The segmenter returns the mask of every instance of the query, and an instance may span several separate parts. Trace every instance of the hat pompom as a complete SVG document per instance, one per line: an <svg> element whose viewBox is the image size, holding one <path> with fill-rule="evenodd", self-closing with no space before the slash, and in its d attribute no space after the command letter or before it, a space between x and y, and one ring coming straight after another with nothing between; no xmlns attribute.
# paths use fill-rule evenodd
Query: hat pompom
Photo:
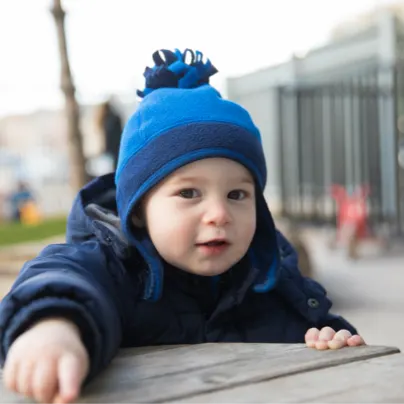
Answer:
<svg viewBox="0 0 404 404"><path fill-rule="evenodd" d="M145 87L143 91L137 91L137 95L142 98L157 89L164 88L176 88L187 89L196 88L202 85L209 83L209 78L219 71L213 65L208 58L204 63L202 53L198 51L193 51L187 48L182 54L177 48L174 52L164 49L153 53L153 59L155 66L151 68L147 66L144 73L145 81ZM191 58L190 62L187 61L188 54Z"/></svg>

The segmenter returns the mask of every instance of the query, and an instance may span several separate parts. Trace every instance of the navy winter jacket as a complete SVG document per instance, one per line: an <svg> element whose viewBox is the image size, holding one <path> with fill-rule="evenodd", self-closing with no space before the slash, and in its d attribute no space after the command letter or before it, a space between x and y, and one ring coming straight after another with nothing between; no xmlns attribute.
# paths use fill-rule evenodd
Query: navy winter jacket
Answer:
<svg viewBox="0 0 404 404"><path fill-rule="evenodd" d="M158 281L164 285L159 299L150 300L157 280L151 281L151 266L134 247L129 246L121 233L116 211L113 175L108 175L92 181L78 195L69 216L65 244L49 245L35 258L24 265L10 292L0 303L0 358L2 365L13 341L36 320L50 316L66 316L78 325L91 359L90 379L107 365L120 347L168 344L192 344L208 342L242 342L303 343L306 331L311 327L330 326L336 330L347 329L356 334L355 329L342 318L329 313L331 303L323 287L311 279L302 277L297 267L297 257L295 251L281 233L275 231L279 256L274 287L267 291L252 287L263 274L244 259L220 277L204 277L190 274L164 264L163 278Z"/></svg>

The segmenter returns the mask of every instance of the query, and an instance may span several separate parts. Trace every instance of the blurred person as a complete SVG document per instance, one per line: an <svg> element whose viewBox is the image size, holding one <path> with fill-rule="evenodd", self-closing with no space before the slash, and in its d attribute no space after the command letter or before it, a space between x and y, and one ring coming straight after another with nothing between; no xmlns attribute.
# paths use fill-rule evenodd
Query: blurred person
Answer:
<svg viewBox="0 0 404 404"><path fill-rule="evenodd" d="M18 180L17 187L15 191L10 194L9 198L9 202L11 209L12 220L20 222L24 211L27 205L32 207L33 204L35 204L35 199L32 191L26 182L22 180Z"/></svg>
<svg viewBox="0 0 404 404"><path fill-rule="evenodd" d="M247 111L237 104L223 99L209 83L209 77L218 72L209 61L203 62L201 53L187 50L183 53L165 50L152 55L157 66L145 70L146 87L139 95L144 99L125 127L116 172L98 178L85 186L76 199L69 217L65 244L51 245L24 266L10 292L0 303L0 359L4 365L4 382L8 388L40 401L69 402L77 399L83 383L91 380L107 366L121 347L216 342L306 343L308 347L324 350L365 344L354 327L343 318L329 312L331 304L322 286L311 279L302 276L298 268L295 250L275 226L263 194L267 174L260 134ZM193 59L186 63L189 52Z"/></svg>
<svg viewBox="0 0 404 404"><path fill-rule="evenodd" d="M115 170L118 159L119 148L123 127L122 119L116 108L112 105L112 101L111 99L99 105L96 117L96 124L103 136L105 148L104 151L113 159L113 168Z"/></svg>

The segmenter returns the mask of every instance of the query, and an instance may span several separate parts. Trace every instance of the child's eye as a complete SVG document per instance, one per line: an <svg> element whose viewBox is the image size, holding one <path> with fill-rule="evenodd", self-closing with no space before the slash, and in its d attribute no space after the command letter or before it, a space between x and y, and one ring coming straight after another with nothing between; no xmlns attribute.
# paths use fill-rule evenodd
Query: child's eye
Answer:
<svg viewBox="0 0 404 404"><path fill-rule="evenodd" d="M247 197L247 193L245 191L241 190L234 190L228 193L228 198L230 199L237 200L241 200L246 198Z"/></svg>
<svg viewBox="0 0 404 404"><path fill-rule="evenodd" d="M184 189L179 192L179 196L186 199L190 199L198 197L200 195L198 191L195 189L188 188L190 189Z"/></svg>

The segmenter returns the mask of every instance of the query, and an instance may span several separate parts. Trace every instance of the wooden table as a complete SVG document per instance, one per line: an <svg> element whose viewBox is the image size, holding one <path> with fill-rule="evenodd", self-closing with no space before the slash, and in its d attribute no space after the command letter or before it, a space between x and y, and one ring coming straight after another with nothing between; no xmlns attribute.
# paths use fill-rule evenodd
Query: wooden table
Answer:
<svg viewBox="0 0 404 404"><path fill-rule="evenodd" d="M208 344L143 348L122 350L111 366L85 389L80 402L92 403L175 402L193 403L200 402L224 403L269 402L381 402L404 402L404 356L396 348L369 346L346 348L336 351L318 351L294 344L236 344ZM25 400L0 388L0 403L27 402Z"/></svg>

